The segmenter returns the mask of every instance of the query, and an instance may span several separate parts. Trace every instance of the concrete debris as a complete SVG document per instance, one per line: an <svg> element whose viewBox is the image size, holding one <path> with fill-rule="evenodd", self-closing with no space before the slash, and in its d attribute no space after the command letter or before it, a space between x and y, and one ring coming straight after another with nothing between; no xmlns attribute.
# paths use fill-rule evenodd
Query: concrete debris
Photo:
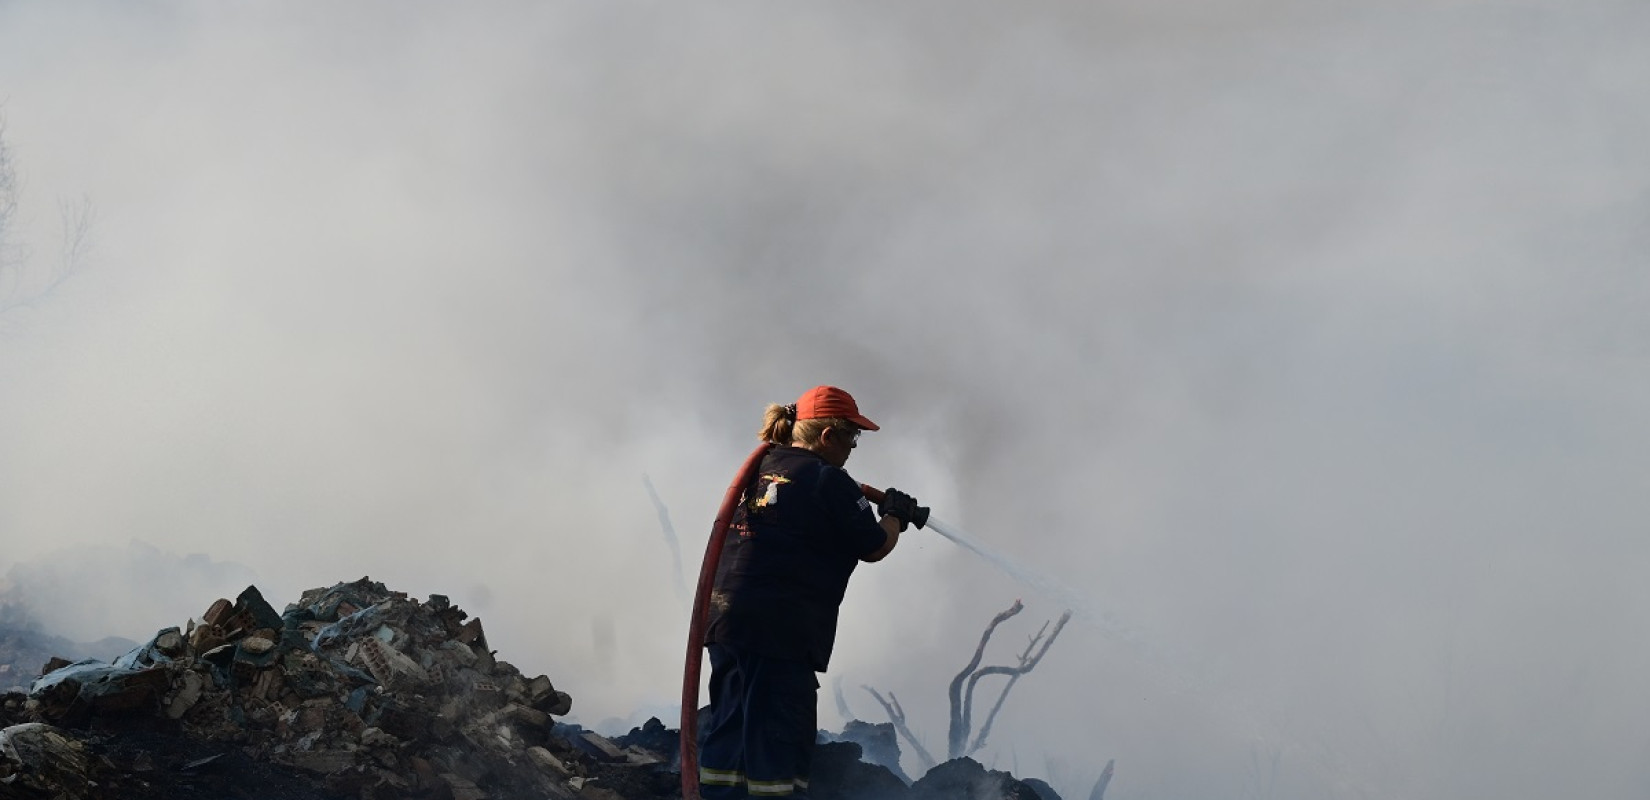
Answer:
<svg viewBox="0 0 1650 800"><path fill-rule="evenodd" d="M570 777L574 774L562 760L543 747L534 746L527 749L527 753L530 759L537 765L543 769Z"/></svg>
<svg viewBox="0 0 1650 800"><path fill-rule="evenodd" d="M53 726L40 723L27 723L0 729L0 797L81 797L87 793L90 760L81 744Z"/></svg>
<svg viewBox="0 0 1650 800"><path fill-rule="evenodd" d="M556 720L572 709L572 697L544 675L529 678L491 651L483 626L440 594L420 601L366 578L308 591L278 614L253 586L234 599L213 601L199 619L160 632L111 661L51 659L25 692L0 692L0 798L54 798L58 800L196 800L255 797L259 800L575 800L667 800L680 797L679 734L655 718L624 736L610 737ZM944 764L913 785L899 770L899 752L890 727L855 723L837 741L820 744L811 783L818 800L935 800L955 797L979 800L1034 800L1025 785L966 760ZM888 766L866 763L861 754L872 753Z"/></svg>
<svg viewBox="0 0 1650 800"><path fill-rule="evenodd" d="M581 735L582 741L589 745L589 749L603 758L610 761L620 761L625 759L624 751L602 736L593 732L588 732Z"/></svg>
<svg viewBox="0 0 1650 800"><path fill-rule="evenodd" d="M600 785L591 783L584 786L578 793L579 800L628 800L624 796L613 790Z"/></svg>
<svg viewBox="0 0 1650 800"><path fill-rule="evenodd" d="M453 800L487 800L488 795L472 782L454 774L447 773L440 776L448 787Z"/></svg>
<svg viewBox="0 0 1650 800"><path fill-rule="evenodd" d="M279 614L253 586L231 601L219 598L185 628L169 628L110 663L88 660L54 664L30 685L21 712L43 729L72 731L97 725L170 725L191 740L215 743L319 777L330 793L368 799L415 797L479 800L490 797L574 797L568 778L591 777L592 758L551 733L555 716L569 713L573 700L546 676L529 677L488 651L483 625L439 595L424 603L365 578L309 591ZM44 735L24 727L6 740ZM72 771L85 769L59 758Z"/></svg>
<svg viewBox="0 0 1650 800"><path fill-rule="evenodd" d="M147 708L169 687L169 676L165 667L130 667L104 663L93 660L83 660L59 667L34 682L30 689L30 696L40 704L43 718L55 724L74 726L82 724L97 714L113 714Z"/></svg>
<svg viewBox="0 0 1650 800"><path fill-rule="evenodd" d="M165 708L166 717L175 720L180 718L187 712L199 701L206 686L206 680L199 672L189 671L180 675L178 684Z"/></svg>

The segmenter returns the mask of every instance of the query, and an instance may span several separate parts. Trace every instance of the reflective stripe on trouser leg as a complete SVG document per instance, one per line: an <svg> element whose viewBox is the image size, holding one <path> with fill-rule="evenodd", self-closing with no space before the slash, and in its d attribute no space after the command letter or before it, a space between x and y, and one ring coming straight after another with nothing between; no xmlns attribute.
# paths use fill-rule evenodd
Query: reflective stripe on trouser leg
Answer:
<svg viewBox="0 0 1650 800"><path fill-rule="evenodd" d="M808 788L808 780L801 778L797 778L790 781L748 781L748 792L751 797L788 797L805 796Z"/></svg>
<svg viewBox="0 0 1650 800"><path fill-rule="evenodd" d="M798 789L797 782L793 780L786 781L748 781L748 792L751 797L789 797L794 796Z"/></svg>
<svg viewBox="0 0 1650 800"><path fill-rule="evenodd" d="M741 654L734 649L715 642L709 646L712 668L711 686L712 704L709 723L703 727L700 757L701 767L724 772L742 772L750 797L805 797L817 726L817 676L805 662ZM705 800L713 800L713 789L707 788ZM716 798L736 796L717 793Z"/></svg>
<svg viewBox="0 0 1650 800"><path fill-rule="evenodd" d="M817 729L817 676L806 662L785 659L741 656L738 660L750 686L746 696L745 747L744 763L748 791L752 797L786 797L798 795L798 781L805 783L809 772Z"/></svg>
<svg viewBox="0 0 1650 800"><path fill-rule="evenodd" d="M730 787L743 785L746 779L743 773L735 771L719 770L706 767L700 767L700 783L705 786L715 786Z"/></svg>
<svg viewBox="0 0 1650 800"><path fill-rule="evenodd" d="M699 737L700 793L703 800L741 800L748 797L745 786L744 723L745 680L731 652L714 643L708 649L711 672L709 687L710 702L709 713L701 715Z"/></svg>

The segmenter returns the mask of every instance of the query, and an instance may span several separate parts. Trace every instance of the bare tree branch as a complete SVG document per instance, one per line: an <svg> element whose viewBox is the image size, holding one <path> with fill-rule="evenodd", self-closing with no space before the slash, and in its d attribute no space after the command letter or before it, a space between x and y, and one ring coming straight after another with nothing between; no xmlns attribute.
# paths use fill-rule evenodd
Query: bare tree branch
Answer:
<svg viewBox="0 0 1650 800"><path fill-rule="evenodd" d="M855 719L848 705L843 689L843 679L841 675L837 675L833 681L833 690L836 704L839 715L845 720Z"/></svg>
<svg viewBox="0 0 1650 800"><path fill-rule="evenodd" d="M9 148L4 139L5 127L4 120L0 118L0 236L5 233L7 223L16 207L16 175L12 165Z"/></svg>
<svg viewBox="0 0 1650 800"><path fill-rule="evenodd" d="M1106 765L1091 792L1088 800L1104 800L1105 793L1113 776L1113 772L1115 759L1111 759Z"/></svg>
<svg viewBox="0 0 1650 800"><path fill-rule="evenodd" d="M0 118L0 302L4 301L10 290L8 283L17 281L17 269L13 266L9 238L12 219L17 207L16 174L12 162L9 148L5 140L5 129L4 120Z"/></svg>
<svg viewBox="0 0 1650 800"><path fill-rule="evenodd" d="M976 752L985 746L995 719L1003 706L1010 691L1019 678L1033 670L1048 651L1073 614L1069 609L1061 616L1050 633L1048 621L1030 638L1024 651L1019 654L1016 666L979 666L984 658L984 651L997 627L1023 610L1023 603L1017 599L1011 606L993 617L984 630L971 660L951 681L949 691L951 717L948 733L948 758L956 758ZM910 730L903 710L891 691L886 699L875 689L867 685L862 687L882 705L898 734L906 740L918 755L925 770L934 768L935 761ZM973 724L973 699L980 680L990 675L1002 675L1008 679L972 743L969 739Z"/></svg>
<svg viewBox="0 0 1650 800"><path fill-rule="evenodd" d="M685 605L690 606L692 602L683 576L681 552L678 538L671 521L668 509L657 492L649 476L645 472L643 476L644 486L656 511L663 533L672 554L674 583L679 600Z"/></svg>
<svg viewBox="0 0 1650 800"><path fill-rule="evenodd" d="M91 249L91 235L94 219L93 207L88 197L76 201L59 201L62 230L58 261L54 266L40 271L41 277L30 276L30 255L27 247L10 239L18 205L18 179L9 149L4 139L4 121L0 118L0 313L23 307L28 307L47 297L81 268Z"/></svg>
<svg viewBox="0 0 1650 800"><path fill-rule="evenodd" d="M890 692L886 700L873 688L867 685L862 687L871 694L884 708L897 731L911 746L919 758L923 772L934 769L936 763L932 757L911 732L906 722L905 714L894 694Z"/></svg>
<svg viewBox="0 0 1650 800"><path fill-rule="evenodd" d="M969 682L966 702L971 705L974 689L981 675L989 673L1009 675L1008 679L967 753L972 754L984 746L995 718L1002 707L1010 690L1020 677L1030 672L1042 659L1072 615L1072 611L1068 610L1061 616L1046 640L1042 638L1048 626L1046 622L1036 636L1032 637L1025 651L1019 657L1019 666L1014 668L1000 667L985 668L976 672ZM1042 645L1033 656L1032 651L1041 640Z"/></svg>
<svg viewBox="0 0 1650 800"><path fill-rule="evenodd" d="M948 757L955 758L963 755L971 727L970 710L963 699L963 685L978 667L983 658L983 652L996 627L1023 610L1023 603L1017 598L1012 606L996 615L984 630L972 659L951 681L949 689L951 716L948 732Z"/></svg>
<svg viewBox="0 0 1650 800"><path fill-rule="evenodd" d="M62 232L58 266L50 284L42 294L55 288L79 269L89 255L92 248L91 230L95 221L95 210L89 197L83 195L78 201L59 200L59 207Z"/></svg>
<svg viewBox="0 0 1650 800"><path fill-rule="evenodd" d="M974 694L978 683L985 675L1009 675L1009 687L1019 674L1010 667L988 667L975 670L969 677L966 691L963 696L963 707L962 716L968 723L964 731L972 730L972 711ZM1045 621L1044 625L1030 641L1025 652L1019 656L1020 667L1024 666L1031 651L1047 630L1049 624ZM965 752L952 753L952 757L969 754L977 750L980 745L976 745ZM1000 708L1002 697L1006 696L1006 687L996 706Z"/></svg>

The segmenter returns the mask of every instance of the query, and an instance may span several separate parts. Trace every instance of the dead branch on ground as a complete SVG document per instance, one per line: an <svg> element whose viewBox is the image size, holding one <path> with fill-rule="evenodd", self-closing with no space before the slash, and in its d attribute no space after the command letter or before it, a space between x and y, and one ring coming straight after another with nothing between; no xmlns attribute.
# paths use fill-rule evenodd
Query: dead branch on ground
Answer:
<svg viewBox="0 0 1650 800"><path fill-rule="evenodd" d="M927 772L935 767L937 763L911 732L907 724L905 714L894 694L889 692L887 700L872 687L866 685L861 688L865 688L884 708L897 731L912 747L920 761L922 771Z"/></svg>
<svg viewBox="0 0 1650 800"><path fill-rule="evenodd" d="M1072 615L1070 610L1064 612L1050 633L1048 621L1031 639L1014 666L979 666L984 659L984 651L997 627L1023 610L1023 603L1017 599L1011 606L993 617L984 630L971 660L952 680L949 687L950 715L947 757L953 759L972 754L984 747L994 721L1004 704L1008 693L1020 678L1034 669L1048 651ZM884 708L899 734L910 743L921 759L925 770L933 767L935 762L909 729L905 715L891 691L886 698L869 685L861 687L873 695ZM973 741L968 741L973 728L973 699L980 680L993 675L1005 676L1007 680Z"/></svg>

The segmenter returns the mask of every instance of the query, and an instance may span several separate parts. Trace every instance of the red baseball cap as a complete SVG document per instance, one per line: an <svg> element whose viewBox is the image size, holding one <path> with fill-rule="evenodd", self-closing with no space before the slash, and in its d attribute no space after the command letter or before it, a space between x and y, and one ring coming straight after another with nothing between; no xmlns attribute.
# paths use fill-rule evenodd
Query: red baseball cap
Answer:
<svg viewBox="0 0 1650 800"><path fill-rule="evenodd" d="M796 419L801 420L825 418L846 418L864 430L877 431L880 427L860 414L855 401L851 395L842 389L832 386L818 386L802 394L796 402Z"/></svg>

